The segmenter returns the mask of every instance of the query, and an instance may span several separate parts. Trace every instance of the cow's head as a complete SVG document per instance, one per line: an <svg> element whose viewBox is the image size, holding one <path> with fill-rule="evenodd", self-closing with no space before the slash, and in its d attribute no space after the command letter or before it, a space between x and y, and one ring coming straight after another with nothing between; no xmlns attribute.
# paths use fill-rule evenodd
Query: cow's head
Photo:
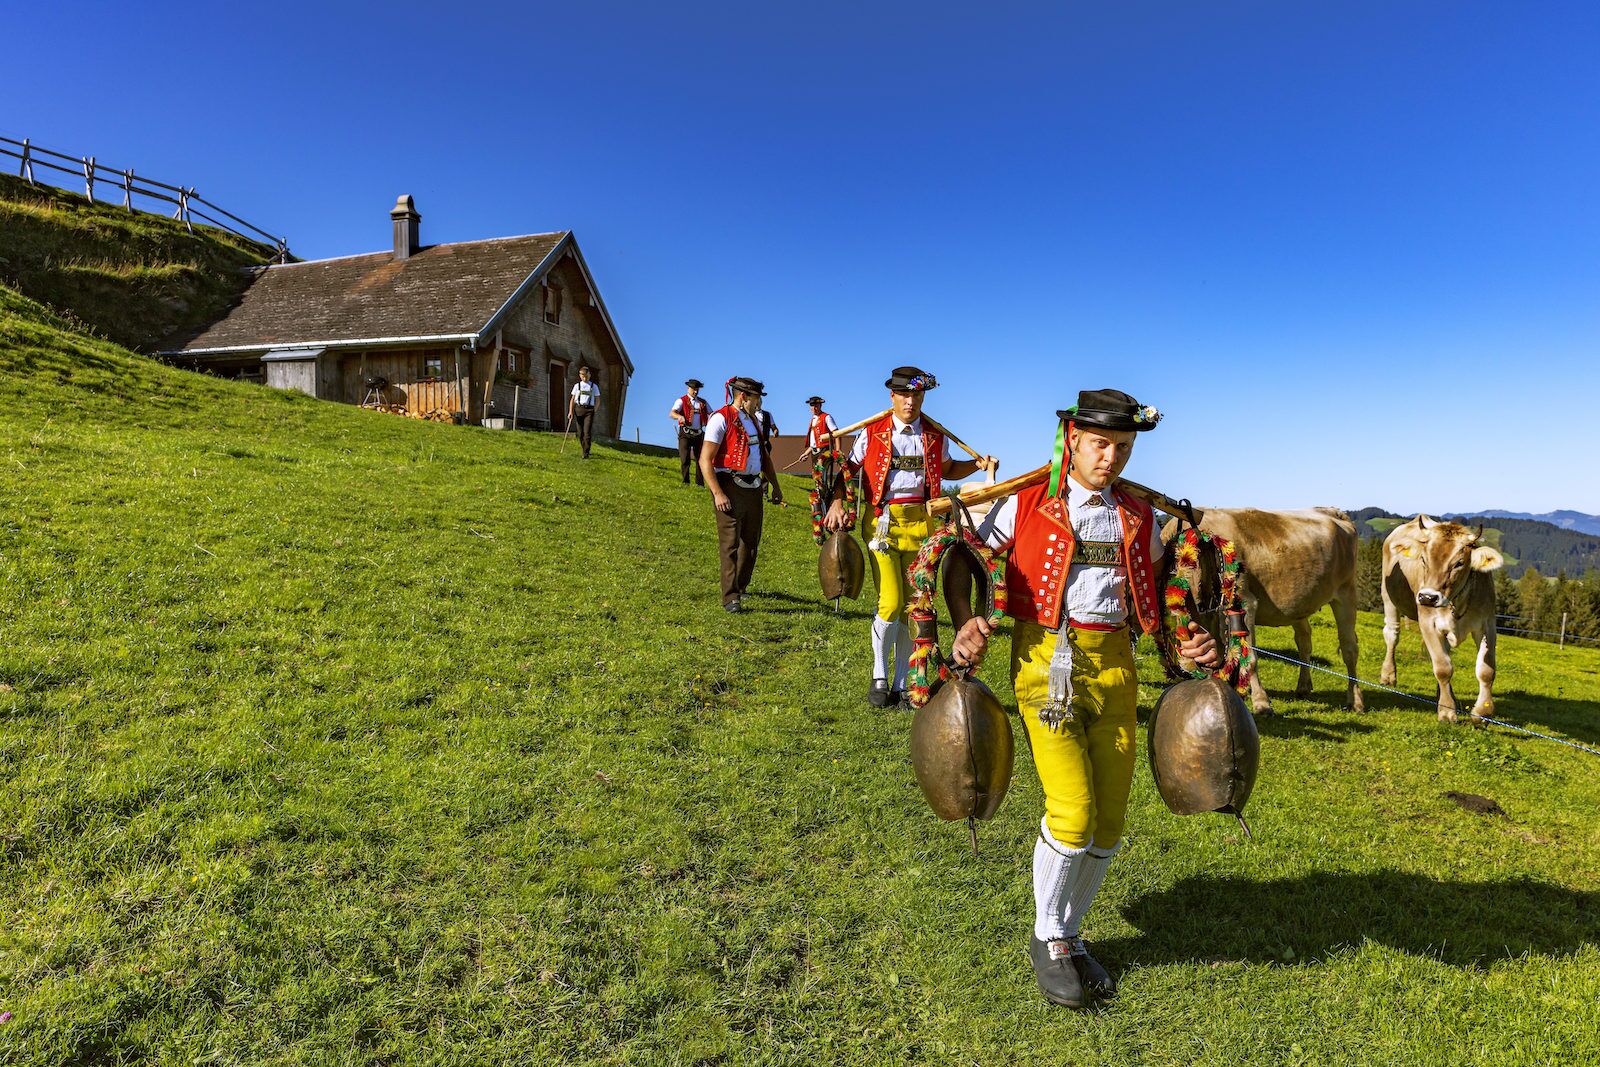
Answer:
<svg viewBox="0 0 1600 1067"><path fill-rule="evenodd" d="M1494 548L1480 543L1482 528L1481 522L1476 531L1458 523L1438 521L1420 513L1415 519L1395 530L1390 546L1416 593L1417 604L1424 607L1447 608L1466 590L1466 584L1474 572L1490 572L1504 565L1503 555Z"/></svg>

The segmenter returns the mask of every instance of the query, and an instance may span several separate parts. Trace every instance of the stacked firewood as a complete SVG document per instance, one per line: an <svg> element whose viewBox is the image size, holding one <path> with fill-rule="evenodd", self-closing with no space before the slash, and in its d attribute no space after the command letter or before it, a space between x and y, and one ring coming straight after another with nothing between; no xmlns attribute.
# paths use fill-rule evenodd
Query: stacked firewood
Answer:
<svg viewBox="0 0 1600 1067"><path fill-rule="evenodd" d="M394 403L371 402L360 406L368 410L378 411L426 421L441 422L455 422L455 413L445 408L434 408L424 413L408 409L405 405Z"/></svg>

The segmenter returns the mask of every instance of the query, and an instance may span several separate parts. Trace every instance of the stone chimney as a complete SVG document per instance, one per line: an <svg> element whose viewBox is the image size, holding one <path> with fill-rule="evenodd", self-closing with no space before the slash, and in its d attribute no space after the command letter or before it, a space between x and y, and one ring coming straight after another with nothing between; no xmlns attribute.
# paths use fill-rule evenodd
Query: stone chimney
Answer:
<svg viewBox="0 0 1600 1067"><path fill-rule="evenodd" d="M419 227L421 215L416 211L411 195L407 194L398 197L396 204L390 214L393 221L393 247L395 260L406 260L420 249Z"/></svg>

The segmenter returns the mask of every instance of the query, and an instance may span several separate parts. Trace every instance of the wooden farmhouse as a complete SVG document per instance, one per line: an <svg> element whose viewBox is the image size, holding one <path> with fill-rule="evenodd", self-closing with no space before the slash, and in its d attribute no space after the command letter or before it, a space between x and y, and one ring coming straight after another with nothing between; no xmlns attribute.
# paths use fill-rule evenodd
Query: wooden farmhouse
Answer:
<svg viewBox="0 0 1600 1067"><path fill-rule="evenodd" d="M401 196L392 211L393 249L385 252L260 267L237 305L222 320L157 354L181 365L338 401L472 423L513 417L525 428L564 428L569 393L585 365L601 391L595 434L620 438L627 389L633 368L571 231L426 246L420 243L420 217L410 196Z"/></svg>

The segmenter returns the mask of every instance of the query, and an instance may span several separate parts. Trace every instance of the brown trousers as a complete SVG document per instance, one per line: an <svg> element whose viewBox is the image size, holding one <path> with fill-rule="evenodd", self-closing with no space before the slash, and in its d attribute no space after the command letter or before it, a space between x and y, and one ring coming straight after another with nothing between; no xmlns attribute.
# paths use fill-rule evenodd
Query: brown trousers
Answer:
<svg viewBox="0 0 1600 1067"><path fill-rule="evenodd" d="M703 476L697 463L704 437L703 432L690 433L680 428L678 435L678 446L682 479L684 484L688 484L692 467L694 480L697 485L704 485Z"/></svg>
<svg viewBox="0 0 1600 1067"><path fill-rule="evenodd" d="M733 504L730 513L714 510L718 536L722 603L726 603L743 595L747 589L756 561L763 520L763 490L742 488L735 484L729 474L718 472L718 485Z"/></svg>
<svg viewBox="0 0 1600 1067"><path fill-rule="evenodd" d="M574 412L575 426L582 450L582 457L589 457L592 442L595 407L576 406Z"/></svg>

